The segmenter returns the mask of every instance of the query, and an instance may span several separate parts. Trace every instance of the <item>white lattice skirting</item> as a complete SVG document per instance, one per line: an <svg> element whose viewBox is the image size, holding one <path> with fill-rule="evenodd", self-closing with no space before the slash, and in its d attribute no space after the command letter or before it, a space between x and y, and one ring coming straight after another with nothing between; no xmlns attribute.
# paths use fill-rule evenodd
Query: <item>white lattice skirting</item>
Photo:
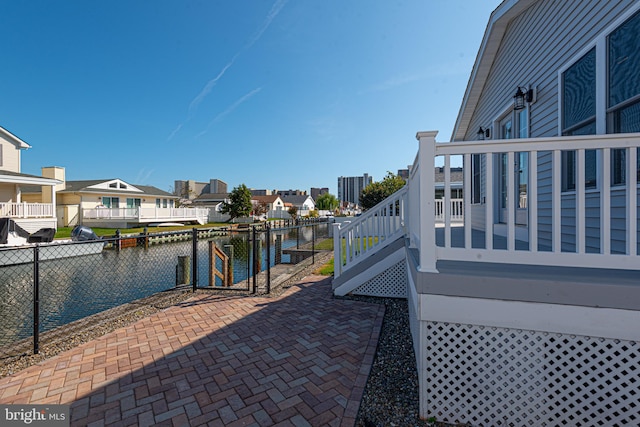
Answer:
<svg viewBox="0 0 640 427"><path fill-rule="evenodd" d="M358 295L363 295L381 297L386 297L407 298L407 287L406 264L405 260L402 260L375 277L365 282L356 288L352 293Z"/></svg>
<svg viewBox="0 0 640 427"><path fill-rule="evenodd" d="M475 426L640 426L640 347L638 342L553 333L426 321L422 325L424 348L422 372L423 403L427 414L443 421L470 423Z"/></svg>

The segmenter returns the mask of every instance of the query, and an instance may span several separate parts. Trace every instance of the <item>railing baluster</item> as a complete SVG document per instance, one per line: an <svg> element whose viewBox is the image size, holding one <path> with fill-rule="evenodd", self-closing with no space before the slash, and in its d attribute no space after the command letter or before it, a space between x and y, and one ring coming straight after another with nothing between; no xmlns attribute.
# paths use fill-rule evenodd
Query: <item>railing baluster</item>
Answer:
<svg viewBox="0 0 640 427"><path fill-rule="evenodd" d="M486 171L488 171L485 175L485 179L486 183L485 187L485 202L484 200L485 208L485 247L488 251L493 249L493 196L493 153L485 153Z"/></svg>
<svg viewBox="0 0 640 427"><path fill-rule="evenodd" d="M576 185L575 222L575 235L576 240L575 244L577 253L584 254L586 246L585 241L585 233L586 229L585 225L586 213L586 207L585 198L586 194L585 189L585 150L582 149L577 150Z"/></svg>
<svg viewBox="0 0 640 427"><path fill-rule="evenodd" d="M602 151L602 181L600 193L600 202L601 208L600 215L601 219L600 224L600 254L610 255L611 251L610 245L611 241L611 172L610 168L611 164L611 150L605 147Z"/></svg>
<svg viewBox="0 0 640 427"><path fill-rule="evenodd" d="M628 245L629 247L627 253L630 255L637 255L637 220L638 216L637 201L637 172L638 168L637 159L637 148L629 148L627 151L627 155L629 167L627 175L628 179L627 196L627 205L626 212L628 236Z"/></svg>
<svg viewBox="0 0 640 427"><path fill-rule="evenodd" d="M444 164L444 174L445 178L444 185L444 215L445 227L444 232L445 236L445 240L444 244L446 248L451 248L451 209L450 202L451 198L450 171L450 155L445 155Z"/></svg>
<svg viewBox="0 0 640 427"><path fill-rule="evenodd" d="M513 151L509 151L507 154L506 187L506 197L507 219L507 250L511 252L515 251L516 236L515 235L515 216L516 204L515 175L515 156Z"/></svg>
<svg viewBox="0 0 640 427"><path fill-rule="evenodd" d="M464 175L463 182L463 199L464 205L463 209L464 233L464 248L472 248L471 212L471 193L472 187L471 170L472 160L471 154L465 153L463 161L463 171Z"/></svg>
<svg viewBox="0 0 640 427"><path fill-rule="evenodd" d="M562 151L558 150L553 150L553 175L552 198L552 252L557 253L561 253L561 219L562 215L561 210L561 195L562 191L561 170L561 163Z"/></svg>
<svg viewBox="0 0 640 427"><path fill-rule="evenodd" d="M529 251L534 253L538 251L538 186L537 151L532 151L529 153L528 166L529 175L527 179L527 200L528 217L527 222L529 229Z"/></svg>

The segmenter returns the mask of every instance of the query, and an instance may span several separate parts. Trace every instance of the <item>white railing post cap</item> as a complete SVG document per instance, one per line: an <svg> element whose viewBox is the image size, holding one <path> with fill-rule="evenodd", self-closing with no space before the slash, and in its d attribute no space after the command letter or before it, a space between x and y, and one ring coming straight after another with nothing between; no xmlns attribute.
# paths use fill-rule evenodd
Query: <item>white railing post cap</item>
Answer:
<svg viewBox="0 0 640 427"><path fill-rule="evenodd" d="M435 139L439 131L433 130L435 131L423 131L417 132L416 137L417 140L420 140L422 138L431 138Z"/></svg>

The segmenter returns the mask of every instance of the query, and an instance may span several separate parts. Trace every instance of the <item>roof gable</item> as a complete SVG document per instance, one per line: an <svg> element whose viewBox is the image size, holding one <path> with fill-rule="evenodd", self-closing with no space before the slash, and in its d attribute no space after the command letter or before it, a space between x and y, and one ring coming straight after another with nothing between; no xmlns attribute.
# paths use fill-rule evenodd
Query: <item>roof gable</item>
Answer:
<svg viewBox="0 0 640 427"><path fill-rule="evenodd" d="M100 190L107 190L112 191L125 190L128 192L138 192L142 193L143 191L133 185L127 183L119 179L113 179L106 181L97 183L86 187L87 189Z"/></svg>
<svg viewBox="0 0 640 427"><path fill-rule="evenodd" d="M254 200L258 202L273 203L277 201L279 198L282 202L282 199L277 195L267 195L263 196L252 196L252 200Z"/></svg>
<svg viewBox="0 0 640 427"><path fill-rule="evenodd" d="M83 192L100 193L136 195L161 196L165 198L180 199L177 196L152 186L136 185L132 185L118 179L112 179L110 180L91 180L69 181L65 181L65 189L60 192ZM125 184L123 186L117 184Z"/></svg>
<svg viewBox="0 0 640 427"><path fill-rule="evenodd" d="M479 49L464 95L451 137L451 141L463 140L491 70L504 35L510 22L534 4L538 0L505 0L492 12Z"/></svg>
<svg viewBox="0 0 640 427"><path fill-rule="evenodd" d="M7 130L1 127L0 128L0 138L1 138L15 145L17 149L26 149L31 148L31 146L16 136L11 133Z"/></svg>
<svg viewBox="0 0 640 427"><path fill-rule="evenodd" d="M290 203L294 204L301 205L308 201L309 199L313 204L313 199L308 195L291 195L287 196L281 196L282 200L286 203Z"/></svg>

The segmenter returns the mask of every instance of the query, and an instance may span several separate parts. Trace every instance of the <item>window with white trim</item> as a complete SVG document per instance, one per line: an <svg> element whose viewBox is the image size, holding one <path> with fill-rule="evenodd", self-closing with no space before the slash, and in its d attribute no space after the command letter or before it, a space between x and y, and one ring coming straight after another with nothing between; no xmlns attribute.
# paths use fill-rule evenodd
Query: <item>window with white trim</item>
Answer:
<svg viewBox="0 0 640 427"><path fill-rule="evenodd" d="M561 113L562 135L589 135L596 134L596 52L594 47L562 73L562 108ZM562 176L562 185L563 191L576 190L576 151L563 151L562 156L563 171ZM585 188L593 188L597 186L597 162L595 150L586 150L585 155Z"/></svg>
<svg viewBox="0 0 640 427"><path fill-rule="evenodd" d="M596 134L596 127L607 133L627 133L640 132L640 42L640 7L635 6L624 22L603 32L594 43L594 47L561 74L561 85L562 102L560 115L562 135L583 135ZM623 149L611 150L611 186L625 185L628 174L628 152ZM563 190L575 190L575 152L563 152ZM585 179L587 188L596 187L598 152L587 150L585 154ZM603 105L596 105L596 92L598 87L606 94L602 101ZM631 153L639 160L636 175L640 180L640 151L633 149ZM596 56L606 58L606 63L596 67ZM607 52L596 52L602 46Z"/></svg>
<svg viewBox="0 0 640 427"><path fill-rule="evenodd" d="M141 199L139 198L127 198L126 200L127 208L131 209L132 208L137 208L141 206Z"/></svg>
<svg viewBox="0 0 640 427"><path fill-rule="evenodd" d="M640 75L638 71L640 67L640 12L634 15L609 35L607 44L608 48L608 72L607 133L623 133L640 132Z"/></svg>
<svg viewBox="0 0 640 427"><path fill-rule="evenodd" d="M119 208L119 198L117 197L108 197L104 196L103 198L102 196L102 203L105 207L110 208L115 208L115 209Z"/></svg>
<svg viewBox="0 0 640 427"><path fill-rule="evenodd" d="M640 65L640 12L637 12L609 35L607 41L608 53L607 122L607 133L625 133L640 132L640 76L638 72ZM611 161L611 185L624 185L626 181L626 150L612 150Z"/></svg>

